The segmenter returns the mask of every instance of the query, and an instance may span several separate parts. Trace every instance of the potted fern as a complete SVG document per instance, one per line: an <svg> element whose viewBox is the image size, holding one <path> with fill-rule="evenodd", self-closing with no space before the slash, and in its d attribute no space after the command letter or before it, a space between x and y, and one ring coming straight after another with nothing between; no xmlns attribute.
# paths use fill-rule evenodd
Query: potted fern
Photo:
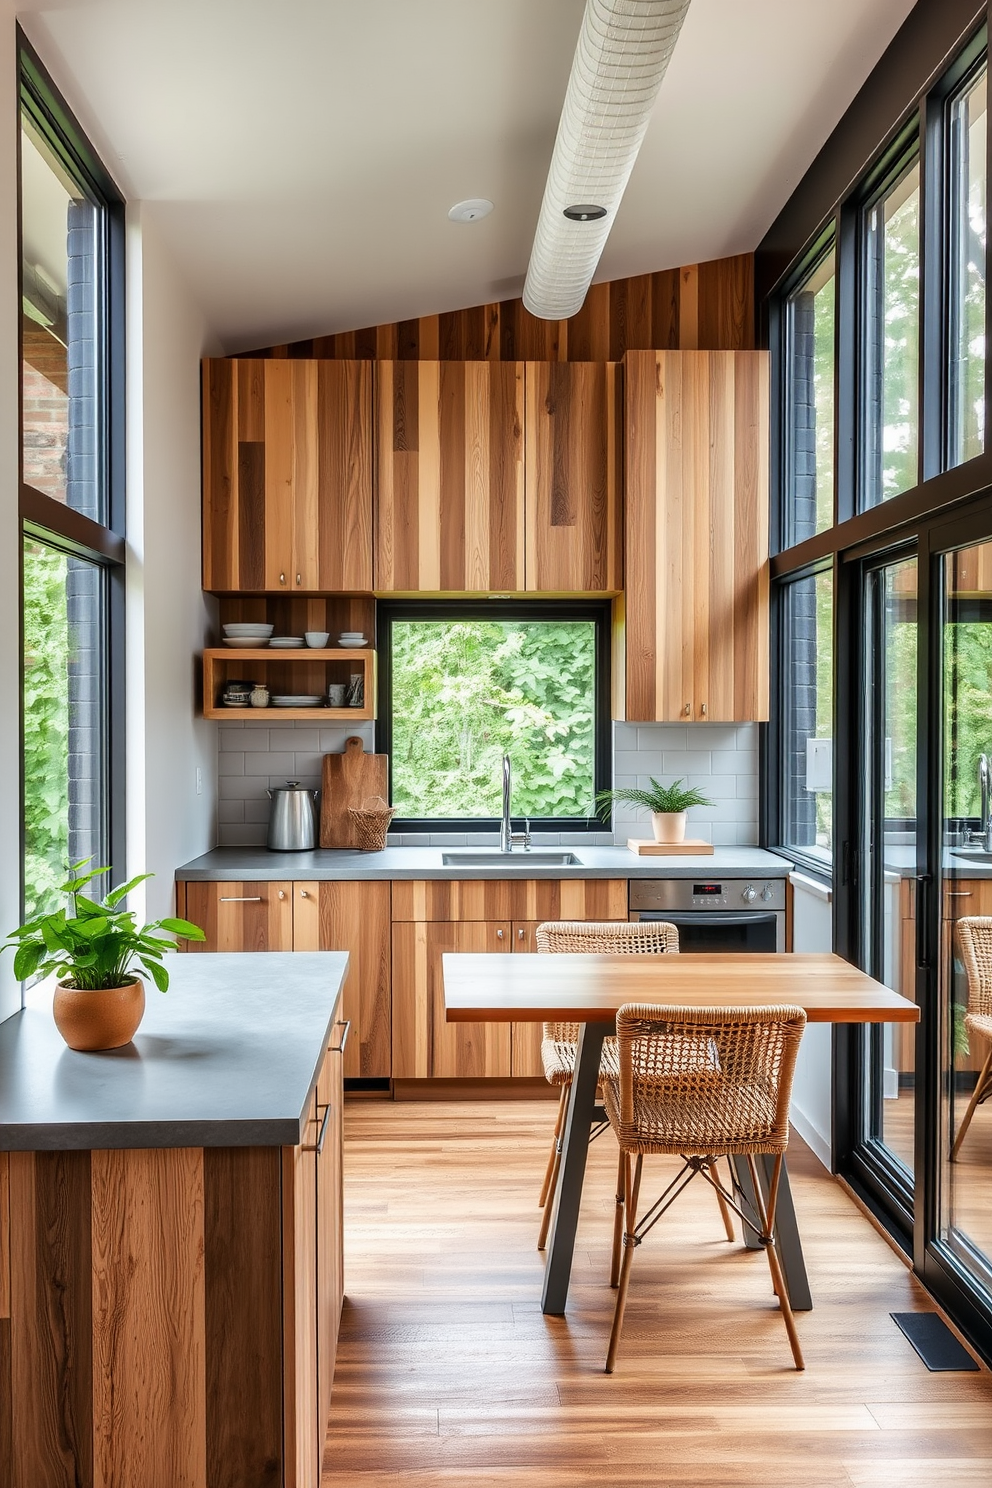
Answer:
<svg viewBox="0 0 992 1488"><path fill-rule="evenodd" d="M86 861L70 866L70 879L59 888L68 898L64 909L36 916L9 934L1 949L14 949L14 975L20 982L55 972L57 979L53 1008L55 1023L69 1047L86 1052L116 1048L130 1042L140 1023L145 1005L143 977L150 976L159 991L166 992L170 977L162 961L164 952L176 949L176 938L205 941L204 931L183 919L165 918L138 928L134 913L120 908L129 891L153 875L143 874L116 888L98 902L80 892L106 869L100 868L82 874Z"/></svg>
<svg viewBox="0 0 992 1488"><path fill-rule="evenodd" d="M650 776L651 789L620 787L601 791L597 796L597 806L604 819L608 818L609 812L615 802L645 808L651 813L654 841L671 844L682 842L685 837L688 808L695 806L703 806L713 804L698 789L685 786L681 777L666 787Z"/></svg>

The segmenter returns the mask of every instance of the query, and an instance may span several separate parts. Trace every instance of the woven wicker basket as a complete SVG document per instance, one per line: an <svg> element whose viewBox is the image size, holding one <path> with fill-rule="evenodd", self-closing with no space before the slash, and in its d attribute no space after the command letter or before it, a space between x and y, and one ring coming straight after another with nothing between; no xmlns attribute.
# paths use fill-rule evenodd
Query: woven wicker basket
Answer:
<svg viewBox="0 0 992 1488"><path fill-rule="evenodd" d="M380 796L367 798L362 808L350 808L348 813L353 825L358 849L364 851L381 851L385 849L387 831L394 814L394 808L390 807Z"/></svg>

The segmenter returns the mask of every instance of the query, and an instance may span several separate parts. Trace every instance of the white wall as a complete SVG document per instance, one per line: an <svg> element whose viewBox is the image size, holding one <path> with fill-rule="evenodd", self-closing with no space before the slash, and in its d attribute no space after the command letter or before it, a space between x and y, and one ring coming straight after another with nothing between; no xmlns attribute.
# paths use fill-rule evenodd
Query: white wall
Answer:
<svg viewBox="0 0 992 1488"><path fill-rule="evenodd" d="M808 1024L804 1033L797 1062L790 1118L798 1133L827 1167L831 1167L832 1131L832 1026L827 1024ZM833 951L832 922L832 891L806 875L795 871L790 877L793 888L793 948L796 952L819 953Z"/></svg>
<svg viewBox="0 0 992 1488"><path fill-rule="evenodd" d="M205 321L176 270L148 213L139 204L128 209L128 872L154 872L145 892L147 914L155 916L173 912L175 867L214 845L216 830L216 729L194 713L196 656L208 638L214 617L200 587L200 419L199 360L205 349Z"/></svg>
<svg viewBox="0 0 992 1488"><path fill-rule="evenodd" d="M19 617L19 582L20 527L18 511L18 470L20 434L18 424L18 293L16 203L16 147L17 87L13 4L0 0L0 177L0 417L0 700L0 890L0 936L19 923L20 883ZM0 1019L20 1008L20 991L12 976L12 954L6 951L0 959Z"/></svg>

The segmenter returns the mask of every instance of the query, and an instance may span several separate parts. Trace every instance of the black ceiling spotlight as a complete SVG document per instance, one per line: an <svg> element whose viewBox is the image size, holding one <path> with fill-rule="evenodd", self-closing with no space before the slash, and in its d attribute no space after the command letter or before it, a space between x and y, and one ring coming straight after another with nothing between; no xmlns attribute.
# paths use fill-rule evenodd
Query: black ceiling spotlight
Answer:
<svg viewBox="0 0 992 1488"><path fill-rule="evenodd" d="M590 204L569 205L563 209L563 215L569 220L582 222L599 220L607 216L607 209L602 206Z"/></svg>

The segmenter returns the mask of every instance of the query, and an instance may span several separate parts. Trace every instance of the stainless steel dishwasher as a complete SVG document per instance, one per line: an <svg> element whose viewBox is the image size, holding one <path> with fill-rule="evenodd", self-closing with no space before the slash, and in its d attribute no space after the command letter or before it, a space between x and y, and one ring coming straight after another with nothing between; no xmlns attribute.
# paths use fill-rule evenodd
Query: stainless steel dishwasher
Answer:
<svg viewBox="0 0 992 1488"><path fill-rule="evenodd" d="M629 893L630 919L666 921L678 927L681 953L718 952L783 952L785 948L785 879L734 875L709 878L631 879Z"/></svg>

